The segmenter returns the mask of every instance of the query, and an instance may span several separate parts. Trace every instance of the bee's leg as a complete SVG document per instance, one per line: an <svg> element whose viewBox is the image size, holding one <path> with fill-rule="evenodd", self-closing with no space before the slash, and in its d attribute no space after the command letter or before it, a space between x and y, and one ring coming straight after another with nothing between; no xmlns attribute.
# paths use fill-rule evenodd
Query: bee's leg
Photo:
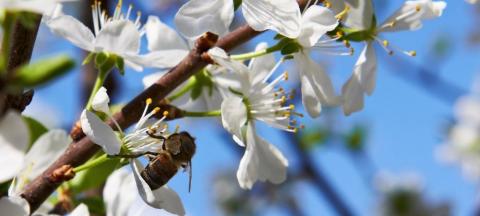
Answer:
<svg viewBox="0 0 480 216"><path fill-rule="evenodd" d="M156 135L151 132L147 130L146 132L150 137L158 139L166 140L166 138L165 137L160 135Z"/></svg>
<svg viewBox="0 0 480 216"><path fill-rule="evenodd" d="M144 154L139 153L137 154L122 154L112 155L108 155L108 157L112 157L112 158L116 157L127 158L137 158L143 155Z"/></svg>
<svg viewBox="0 0 480 216"><path fill-rule="evenodd" d="M158 153L152 152L147 152L146 151L145 156L147 156L147 157L150 161L157 157Z"/></svg>

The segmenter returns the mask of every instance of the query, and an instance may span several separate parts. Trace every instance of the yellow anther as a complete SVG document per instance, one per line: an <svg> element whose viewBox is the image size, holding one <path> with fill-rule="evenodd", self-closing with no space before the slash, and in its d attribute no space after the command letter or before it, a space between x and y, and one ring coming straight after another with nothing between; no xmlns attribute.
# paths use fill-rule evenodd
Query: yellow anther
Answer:
<svg viewBox="0 0 480 216"><path fill-rule="evenodd" d="M289 117L291 116L290 112L286 112L284 113L284 117L290 118Z"/></svg>
<svg viewBox="0 0 480 216"><path fill-rule="evenodd" d="M290 104L289 107L290 111L291 110L295 109L295 105L294 104Z"/></svg>
<svg viewBox="0 0 480 216"><path fill-rule="evenodd" d="M147 98L146 100L146 104L149 105L153 102L152 99L153 98Z"/></svg>
<svg viewBox="0 0 480 216"><path fill-rule="evenodd" d="M160 110L160 108L159 107L155 107L152 112L155 114L159 112Z"/></svg>
<svg viewBox="0 0 480 216"><path fill-rule="evenodd" d="M344 17L348 12L350 9L350 7L349 6L345 4L344 10L337 14L335 17L336 18L340 20L344 18Z"/></svg>
<svg viewBox="0 0 480 216"><path fill-rule="evenodd" d="M413 57L415 57L417 55L416 51L412 50L413 51L409 51L408 54Z"/></svg>
<svg viewBox="0 0 480 216"><path fill-rule="evenodd" d="M281 99L281 104L283 104L287 101L286 96L282 96Z"/></svg>
<svg viewBox="0 0 480 216"><path fill-rule="evenodd" d="M115 7L120 8L121 8L122 4L123 4L123 0L119 0L117 6Z"/></svg>
<svg viewBox="0 0 480 216"><path fill-rule="evenodd" d="M332 5L331 4L329 1L324 1L324 6L327 8L331 8Z"/></svg>
<svg viewBox="0 0 480 216"><path fill-rule="evenodd" d="M382 46L388 47L389 43L389 41L387 40L383 40L382 44L384 45Z"/></svg>
<svg viewBox="0 0 480 216"><path fill-rule="evenodd" d="M163 117L164 115L165 117L169 115L169 112L168 111L164 111L163 113Z"/></svg>
<svg viewBox="0 0 480 216"><path fill-rule="evenodd" d="M421 6L419 3L418 6L417 4L415 8L416 12L419 12L421 10Z"/></svg>
<svg viewBox="0 0 480 216"><path fill-rule="evenodd" d="M341 31L337 31L336 34L336 36L340 38L344 36L344 33Z"/></svg>
<svg viewBox="0 0 480 216"><path fill-rule="evenodd" d="M284 75L284 80L288 80L289 76L288 77L288 72L285 72Z"/></svg>

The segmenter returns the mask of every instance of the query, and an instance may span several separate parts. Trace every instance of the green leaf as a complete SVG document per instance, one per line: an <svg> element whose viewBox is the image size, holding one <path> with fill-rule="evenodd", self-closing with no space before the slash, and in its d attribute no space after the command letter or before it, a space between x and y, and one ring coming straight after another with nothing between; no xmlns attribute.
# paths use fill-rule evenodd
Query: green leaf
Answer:
<svg viewBox="0 0 480 216"><path fill-rule="evenodd" d="M296 42L292 42L287 44L281 49L281 54L283 55L287 55L295 53L300 51L301 47Z"/></svg>
<svg viewBox="0 0 480 216"><path fill-rule="evenodd" d="M106 180L111 173L118 167L120 160L119 158L113 158L99 165L86 170L80 172L76 174L75 178L68 182L69 186L74 193L79 193L83 191L101 186Z"/></svg>
<svg viewBox="0 0 480 216"><path fill-rule="evenodd" d="M108 59L109 57L108 53L104 52L99 52L101 53L96 53L95 56L95 64L97 68L98 68L104 64Z"/></svg>
<svg viewBox="0 0 480 216"><path fill-rule="evenodd" d="M85 197L87 198L82 198L77 200L78 204L83 203L86 205L87 205L89 212L96 215L105 215L106 211L105 208L105 204L102 198L98 197Z"/></svg>
<svg viewBox="0 0 480 216"><path fill-rule="evenodd" d="M233 0L234 4L234 10L236 11L241 5L242 4L242 0Z"/></svg>
<svg viewBox="0 0 480 216"><path fill-rule="evenodd" d="M355 151L361 150L363 149L365 145L366 135L366 131L364 127L360 126L355 126L351 131L350 133L345 136L345 142L347 146L350 150Z"/></svg>
<svg viewBox="0 0 480 216"><path fill-rule="evenodd" d="M122 76L125 74L124 63L124 59L122 57L118 57L118 55L116 58L115 65L119 70L119 71Z"/></svg>
<svg viewBox="0 0 480 216"><path fill-rule="evenodd" d="M30 135L29 133L30 137L29 145L28 149L30 149L34 142L42 135L47 132L48 132L48 127L47 129L44 125L33 118L26 116L22 116L24 121L27 125L29 129Z"/></svg>
<svg viewBox="0 0 480 216"><path fill-rule="evenodd" d="M330 135L329 131L321 128L316 128L316 129L301 133L300 142L301 140L301 147L308 150L313 148L317 146L323 145L329 137Z"/></svg>
<svg viewBox="0 0 480 216"><path fill-rule="evenodd" d="M71 58L65 55L61 55L54 57L50 58L41 60L34 63L22 66L17 70L13 79L12 82L15 85L19 85L25 87L32 87L40 85L45 83L64 74L74 67L75 63Z"/></svg>

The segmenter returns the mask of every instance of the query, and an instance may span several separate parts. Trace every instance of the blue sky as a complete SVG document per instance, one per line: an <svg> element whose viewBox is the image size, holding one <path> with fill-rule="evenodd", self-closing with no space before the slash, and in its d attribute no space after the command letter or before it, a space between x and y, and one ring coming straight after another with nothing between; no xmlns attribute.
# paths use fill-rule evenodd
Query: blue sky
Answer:
<svg viewBox="0 0 480 216"><path fill-rule="evenodd" d="M431 201L451 201L454 215L467 215L472 213L477 193L476 183L467 181L462 175L458 167L443 164L436 159L434 153L436 147L444 141L445 129L452 117L452 105L440 95L433 94L410 79L404 79L395 74L388 62L404 56L389 56L378 47L379 64L376 89L372 96L366 98L364 110L345 118L339 109L332 109L338 129L347 129L356 124L368 125L367 154L379 170L397 174L408 173L416 173L423 178L424 192ZM439 37L446 38L451 44L447 57L436 63L440 67L434 73L448 82L467 90L480 67L478 46L468 44L466 40L475 24L474 7L460 0L449 1L443 16L439 19L425 22L421 31L386 34L382 35L396 45L406 50L417 50L418 56L406 60L416 65L433 66L425 61L431 58L428 51ZM198 151L194 160L193 191L189 194L187 190L187 174L178 174L169 184L179 193L190 215L204 215L212 212L219 214L214 208L212 193L212 179L216 171L226 168L232 169L232 176L239 162L236 152L239 148L230 142L226 143L219 135L218 130L222 130L220 122L215 120L205 121L195 120L179 123L197 137ZM377 197L375 192L365 184L354 163L338 142L331 145L315 149L313 153L319 166L352 209L359 215L371 215ZM78 68L50 85L37 89L33 104L26 113L41 113L45 115L49 113L57 119L51 123L57 125L68 125L78 117L81 106L78 101L80 72ZM57 53L66 53L80 57L78 50L60 38L54 36L42 26L35 50L34 59ZM357 51L354 57L343 57L319 56L327 66L338 91L351 72L362 45L355 45ZM335 215L324 199L311 192L309 184L298 184L294 189L302 193L302 206L309 215L317 215L318 211L326 215ZM152 71L141 73L128 71L123 79L124 87L120 96L120 101L127 101L142 90L141 78ZM262 127L259 134L279 146L295 166L295 159L285 141L280 138L275 130ZM377 20L382 20L400 6L403 1L389 1L382 13L377 15ZM272 215L282 215L282 211L274 208L266 212ZM306 118L304 122L318 122L320 125L326 116L314 120ZM267 40L273 34L266 34L254 41ZM378 1L377 6L384 5L386 1ZM81 59L77 57L79 65ZM287 69L292 70L287 64Z"/></svg>

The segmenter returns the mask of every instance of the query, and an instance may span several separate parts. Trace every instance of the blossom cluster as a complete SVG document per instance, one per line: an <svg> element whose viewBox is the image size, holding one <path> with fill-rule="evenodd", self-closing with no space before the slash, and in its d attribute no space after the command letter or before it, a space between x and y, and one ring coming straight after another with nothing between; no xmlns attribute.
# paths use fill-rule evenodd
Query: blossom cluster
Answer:
<svg viewBox="0 0 480 216"><path fill-rule="evenodd" d="M177 30L170 27L155 16L149 16L145 24L141 23L141 12L134 16L130 5L125 13L121 0L110 17L97 1L92 4L93 32L84 24L72 16L65 14L59 1L18 1L0 1L0 6L8 10L30 11L43 14L43 23L55 34L64 38L76 46L90 53L85 62L94 61L100 75L88 103L81 115L81 126L84 133L110 157L125 155L145 155L151 152L158 152L165 148L165 142L154 136L168 137L172 134L164 121L168 114L153 105L151 99L147 99L143 114L131 132L124 132L110 112L109 97L102 85L105 77L115 67L123 72L125 66L138 71L148 68L158 68L160 72L144 77L146 89L188 55L195 40L207 31L222 36L228 34L236 11L240 9L247 24L255 31L271 30L277 33L275 44L259 43L253 52L231 55L219 47L214 47L206 53L211 63L170 94L168 100L171 104L183 109L186 117L190 114L221 117L222 126L231 134L234 141L245 149L237 171L237 181L243 189L251 189L257 181L267 181L277 184L286 180L288 160L279 149L256 133L256 124L260 121L272 127L293 133L304 127L296 120L303 116L290 101L296 95L294 91L285 90L282 85L291 75L287 72L277 72L284 62L291 60L295 63L295 73L298 77L303 107L311 118L319 117L324 107L341 107L346 116L363 109L365 95L371 95L375 89L377 61L374 46L378 45L389 54L398 52L415 57L416 51L405 51L392 44L382 36L386 33L419 30L423 21L440 17L446 6L445 1L421 0L409 0L383 22L377 22L372 0L333 0L320 2L309 0L303 8L294 0L243 0L239 6L233 0L190 0L181 7L173 19ZM1 183L16 177L9 197L0 199L0 206L9 205L13 211L21 211L29 215L28 205L18 194L19 183L28 182L27 174L36 174L50 164L49 161L34 162L35 156L27 156L31 152L58 156L64 149L69 141L64 132L52 131L37 140L43 148L50 145L63 145L59 147L37 150L38 143L25 156L26 142L18 142L16 134L27 134L18 129L11 131L5 125L14 123L26 130L18 114L11 111L0 121L0 149L8 154L8 158L2 157L0 165L9 162L8 173L2 169ZM105 199L108 215L125 215L133 201L130 190L137 190L147 205L183 216L185 211L178 195L165 185L153 191L140 174L144 167L139 159L128 159L133 174L121 168L111 175L105 188ZM350 77L338 93L325 69L313 58L313 54L348 56L353 54L352 42L364 44ZM142 42L145 36L148 50L141 52ZM117 132L104 122L105 118L111 120ZM163 113L163 117L151 123L149 119ZM89 214L81 209L82 215Z"/></svg>

